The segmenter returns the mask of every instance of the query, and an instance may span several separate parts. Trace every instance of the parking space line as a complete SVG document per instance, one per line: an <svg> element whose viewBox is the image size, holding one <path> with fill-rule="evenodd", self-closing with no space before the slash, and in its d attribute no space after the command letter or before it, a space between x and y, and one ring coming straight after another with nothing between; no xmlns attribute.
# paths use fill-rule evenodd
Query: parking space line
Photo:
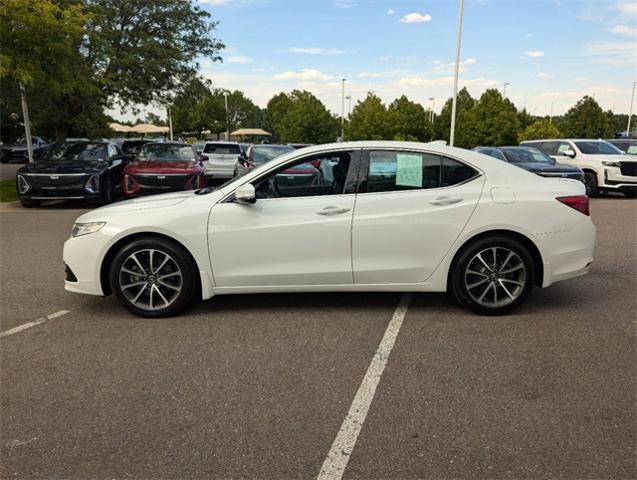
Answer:
<svg viewBox="0 0 637 480"><path fill-rule="evenodd" d="M0 333L0 338L6 337L27 329L41 324L45 322L62 316L70 312L66 310L61 310L31 322L21 325Z"/></svg>
<svg viewBox="0 0 637 480"><path fill-rule="evenodd" d="M316 480L340 480L347 465L366 417L380 380L408 309L411 298L411 293L405 293L401 297L380 343L355 396L353 401L318 475Z"/></svg>

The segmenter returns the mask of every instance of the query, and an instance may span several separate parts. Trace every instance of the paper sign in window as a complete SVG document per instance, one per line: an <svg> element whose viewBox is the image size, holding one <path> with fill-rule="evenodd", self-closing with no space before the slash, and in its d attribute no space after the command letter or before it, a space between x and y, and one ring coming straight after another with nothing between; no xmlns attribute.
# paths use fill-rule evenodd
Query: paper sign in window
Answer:
<svg viewBox="0 0 637 480"><path fill-rule="evenodd" d="M405 154L398 153L396 156L397 160L396 185L399 186L403 186L421 188L423 179L423 159L421 155Z"/></svg>

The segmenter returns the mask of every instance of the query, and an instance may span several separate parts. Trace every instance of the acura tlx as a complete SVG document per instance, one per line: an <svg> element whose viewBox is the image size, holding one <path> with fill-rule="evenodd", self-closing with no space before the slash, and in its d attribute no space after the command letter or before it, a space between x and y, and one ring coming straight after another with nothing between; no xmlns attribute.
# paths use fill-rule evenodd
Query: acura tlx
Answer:
<svg viewBox="0 0 637 480"><path fill-rule="evenodd" d="M474 152L433 143L369 142L320 145L288 153L218 187L135 199L91 211L78 218L64 247L67 291L103 296L114 294L128 310L145 318L177 315L196 300L223 294L278 292L379 291L450 292L459 303L480 314L493 315L508 313L523 303L534 288L586 274L592 266L595 234L583 183L569 179L544 178L501 161ZM287 171L310 164L316 172L311 183L289 182Z"/></svg>

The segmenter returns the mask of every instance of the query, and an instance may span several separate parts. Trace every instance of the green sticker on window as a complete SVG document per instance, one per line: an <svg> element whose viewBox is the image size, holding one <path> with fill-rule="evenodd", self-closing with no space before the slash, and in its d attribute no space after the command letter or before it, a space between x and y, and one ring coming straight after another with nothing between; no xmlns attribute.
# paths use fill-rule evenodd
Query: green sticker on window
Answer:
<svg viewBox="0 0 637 480"><path fill-rule="evenodd" d="M421 188L423 179L423 158L421 155L396 153L397 162L396 185L399 186L403 186Z"/></svg>

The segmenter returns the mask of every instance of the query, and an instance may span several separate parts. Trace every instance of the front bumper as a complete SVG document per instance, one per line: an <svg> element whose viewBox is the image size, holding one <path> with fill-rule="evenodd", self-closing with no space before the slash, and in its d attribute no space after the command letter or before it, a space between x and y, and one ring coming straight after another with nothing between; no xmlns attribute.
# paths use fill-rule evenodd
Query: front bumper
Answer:
<svg viewBox="0 0 637 480"><path fill-rule="evenodd" d="M626 191L633 191L637 189L637 176L623 174L621 167L604 167L603 179L603 183L600 184L600 188L613 190ZM625 167L623 170L626 171Z"/></svg>
<svg viewBox="0 0 637 480"><path fill-rule="evenodd" d="M95 233L78 237L71 237L65 242L63 252L63 261L67 270L65 281L65 289L71 292L102 296L104 295L101 284L101 274L100 267L109 242L110 237L100 231ZM69 275L69 270L73 275ZM104 228L108 228L107 224Z"/></svg>

